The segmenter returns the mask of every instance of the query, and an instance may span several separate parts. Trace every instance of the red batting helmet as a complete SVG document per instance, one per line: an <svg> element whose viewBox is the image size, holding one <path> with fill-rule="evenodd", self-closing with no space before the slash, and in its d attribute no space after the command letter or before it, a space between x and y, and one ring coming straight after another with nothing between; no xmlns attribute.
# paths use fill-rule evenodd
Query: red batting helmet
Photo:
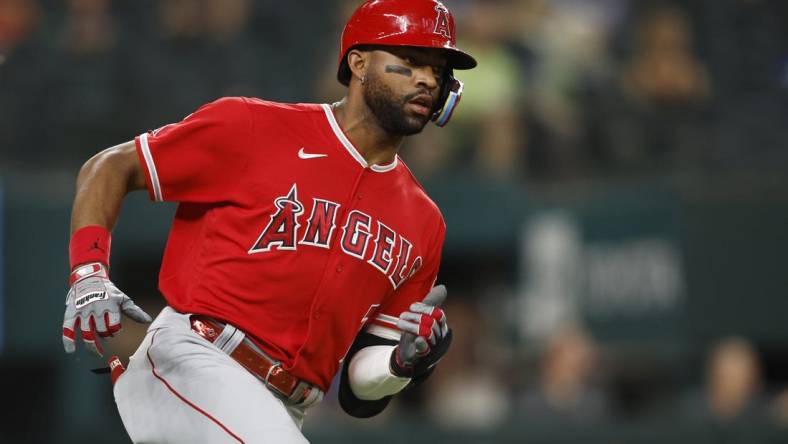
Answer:
<svg viewBox="0 0 788 444"><path fill-rule="evenodd" d="M477 65L476 59L456 47L455 24L453 15L439 0L368 0L357 9L348 21L343 31L339 56L338 81L348 86L351 74L347 61L347 53L354 47L360 45L395 46L409 46L442 49L447 53L449 72L453 69L471 69ZM433 119L440 127L444 125L459 100L463 85L449 74L449 79L445 82L439 106ZM444 108L444 104L452 106Z"/></svg>
<svg viewBox="0 0 788 444"><path fill-rule="evenodd" d="M348 85L351 73L347 65L346 57L349 50L358 45L405 46L409 46L444 49L449 56L449 67L453 69L469 69L475 67L477 63L475 59L456 47L455 24L453 15L440 1L432 0L368 0L355 11L345 26L342 36L339 60L338 80L345 85Z"/></svg>

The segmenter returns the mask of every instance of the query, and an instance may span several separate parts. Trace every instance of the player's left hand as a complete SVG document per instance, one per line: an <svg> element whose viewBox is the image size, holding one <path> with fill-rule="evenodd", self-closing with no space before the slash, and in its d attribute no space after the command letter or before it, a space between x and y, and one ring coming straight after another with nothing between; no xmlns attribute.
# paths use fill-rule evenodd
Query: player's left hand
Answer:
<svg viewBox="0 0 788 444"><path fill-rule="evenodd" d="M399 344L392 353L391 366L393 372L399 376L412 376L416 374L426 372L434 366L446 352L451 342L452 332L448 326L446 314L440 307L446 299L447 293L446 287L441 284L432 288L423 301L412 304L407 311L400 315L397 325L402 332Z"/></svg>

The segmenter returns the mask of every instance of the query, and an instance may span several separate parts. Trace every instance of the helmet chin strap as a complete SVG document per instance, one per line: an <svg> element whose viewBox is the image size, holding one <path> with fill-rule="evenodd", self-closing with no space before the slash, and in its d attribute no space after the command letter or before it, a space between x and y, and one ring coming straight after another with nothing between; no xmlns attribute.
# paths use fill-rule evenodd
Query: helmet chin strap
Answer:
<svg viewBox="0 0 788 444"><path fill-rule="evenodd" d="M442 91L431 119L438 127L442 127L447 124L460 101L464 85L461 81L453 77L452 73L449 73L444 80Z"/></svg>

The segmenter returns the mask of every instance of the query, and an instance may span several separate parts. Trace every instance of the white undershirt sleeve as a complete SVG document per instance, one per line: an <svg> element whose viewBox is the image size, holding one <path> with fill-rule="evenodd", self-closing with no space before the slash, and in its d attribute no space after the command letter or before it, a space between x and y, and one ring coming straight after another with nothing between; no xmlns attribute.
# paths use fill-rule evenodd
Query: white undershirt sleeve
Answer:
<svg viewBox="0 0 788 444"><path fill-rule="evenodd" d="M353 393L358 399L370 401L375 400L398 393L410 382L410 378L394 376L391 372L389 366L391 353L395 346L389 345L363 347L353 357L348 368L349 383Z"/></svg>

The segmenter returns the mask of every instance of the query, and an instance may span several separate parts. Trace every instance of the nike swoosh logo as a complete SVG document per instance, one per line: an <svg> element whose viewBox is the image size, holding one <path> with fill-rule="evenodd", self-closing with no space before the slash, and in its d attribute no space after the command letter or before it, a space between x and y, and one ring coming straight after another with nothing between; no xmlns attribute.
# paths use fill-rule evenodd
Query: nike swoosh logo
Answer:
<svg viewBox="0 0 788 444"><path fill-rule="evenodd" d="M306 153L303 147L299 150L298 155L299 159L311 159L316 158L327 157L327 154L317 153Z"/></svg>

